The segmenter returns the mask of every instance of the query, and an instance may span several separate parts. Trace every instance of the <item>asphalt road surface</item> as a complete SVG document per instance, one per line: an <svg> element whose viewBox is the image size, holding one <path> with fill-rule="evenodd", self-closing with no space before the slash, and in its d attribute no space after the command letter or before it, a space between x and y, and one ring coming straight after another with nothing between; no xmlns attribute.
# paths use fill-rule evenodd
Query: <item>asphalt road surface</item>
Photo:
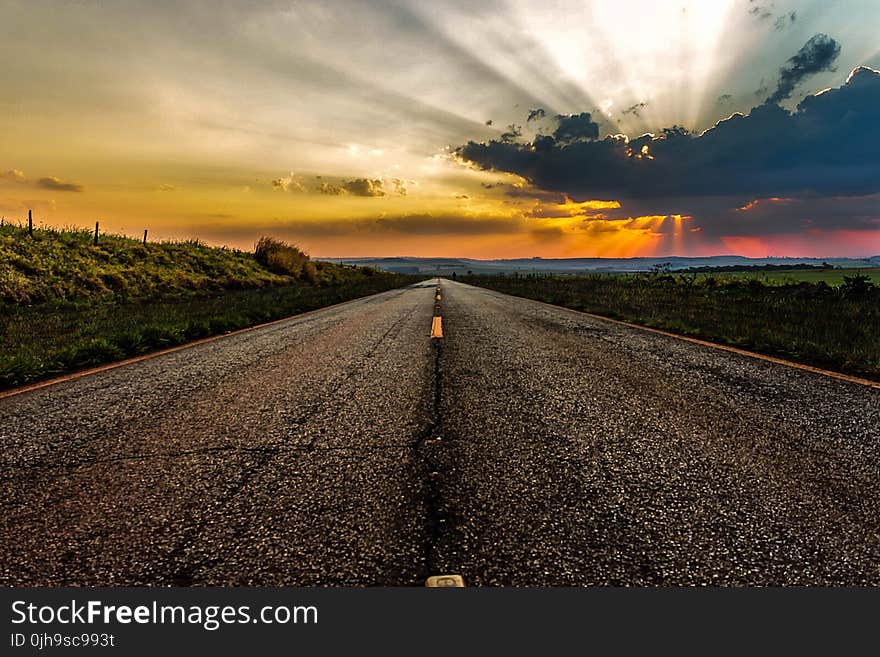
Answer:
<svg viewBox="0 0 880 657"><path fill-rule="evenodd" d="M880 584L880 390L671 338L445 280L439 307L444 338L430 339L437 281L432 280L74 380L0 399L0 585L421 585L430 574L458 573L470 585Z"/></svg>

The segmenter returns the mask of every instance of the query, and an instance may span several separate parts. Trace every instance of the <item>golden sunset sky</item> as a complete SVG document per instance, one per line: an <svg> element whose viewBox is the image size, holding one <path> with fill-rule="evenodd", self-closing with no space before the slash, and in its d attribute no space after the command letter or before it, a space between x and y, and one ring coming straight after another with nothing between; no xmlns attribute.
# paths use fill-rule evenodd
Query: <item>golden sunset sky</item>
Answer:
<svg viewBox="0 0 880 657"><path fill-rule="evenodd" d="M21 222L31 208L39 225L92 227L97 219L109 231L171 239L194 238L248 249L264 233L294 241L316 256L568 257L738 253L754 256L872 255L880 252L880 187L862 153L849 149L808 169L784 159L785 145L757 164L752 155L698 184L663 187L667 170L694 180L694 162L721 140L695 138L738 111L747 115L765 102L786 110L771 123L777 135L792 115L804 115L787 139L811 132L814 118L832 115L799 102L827 88L842 89L836 98L829 136L806 146L859 139L876 85L870 69L847 85L848 74L858 67L880 68L880 2L735 0L664 2L621 0L515 2L411 1L133 2L0 0L0 52L4 71L0 94L0 216ZM676 126L686 128L694 144L673 153L660 141L630 148L638 136ZM626 159L626 183L603 179L603 143ZM584 112L599 135L566 139L559 126ZM729 165L729 144L720 156L707 157L699 172ZM555 140L545 160L531 157L551 134ZM749 179L731 188L722 179Z"/></svg>

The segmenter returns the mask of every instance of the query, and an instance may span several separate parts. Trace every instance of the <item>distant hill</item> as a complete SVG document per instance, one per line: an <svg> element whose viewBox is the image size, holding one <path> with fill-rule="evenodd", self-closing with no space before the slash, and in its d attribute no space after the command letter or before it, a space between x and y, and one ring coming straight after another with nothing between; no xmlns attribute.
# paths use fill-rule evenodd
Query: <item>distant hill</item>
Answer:
<svg viewBox="0 0 880 657"><path fill-rule="evenodd" d="M864 258L749 258L732 254L706 257L677 257L599 258L571 258L549 259L545 258L484 260L461 258L380 257L376 258L325 258L325 260L341 264L368 266L387 271L402 273L436 275L467 274L552 273L617 272L632 272L649 271L658 266L668 266L669 270L676 271L697 268L783 266L808 265L821 267L825 263L842 268L865 268L880 267L880 255Z"/></svg>

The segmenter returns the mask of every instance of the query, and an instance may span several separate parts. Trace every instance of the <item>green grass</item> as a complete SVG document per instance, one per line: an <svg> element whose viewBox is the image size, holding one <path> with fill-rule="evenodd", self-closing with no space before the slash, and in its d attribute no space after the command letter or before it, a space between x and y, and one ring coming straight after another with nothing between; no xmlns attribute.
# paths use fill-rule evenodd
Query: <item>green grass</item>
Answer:
<svg viewBox="0 0 880 657"><path fill-rule="evenodd" d="M0 304L36 304L61 301L99 300L123 300L192 294L228 289L241 289L289 283L292 277L272 272L260 264L251 252L209 247L196 241L150 243L143 245L140 241L120 236L102 235L97 246L93 245L90 231L39 229L29 236L23 227L5 225L0 228Z"/></svg>
<svg viewBox="0 0 880 657"><path fill-rule="evenodd" d="M101 236L97 248L88 232L73 230L36 230L31 237L20 227L0 226L0 387L16 386L77 369L105 363L299 313L409 284L421 278L386 273L371 269L313 261L299 249L272 238L261 238L254 253L212 247L196 242L165 242L142 245L139 241L117 236Z"/></svg>
<svg viewBox="0 0 880 657"><path fill-rule="evenodd" d="M843 372L880 380L880 288L865 277L848 271L846 280L836 288L824 282L774 283L768 284L753 278L748 280L734 276L628 275L543 276L481 276L461 277L463 281L503 292L709 340Z"/></svg>

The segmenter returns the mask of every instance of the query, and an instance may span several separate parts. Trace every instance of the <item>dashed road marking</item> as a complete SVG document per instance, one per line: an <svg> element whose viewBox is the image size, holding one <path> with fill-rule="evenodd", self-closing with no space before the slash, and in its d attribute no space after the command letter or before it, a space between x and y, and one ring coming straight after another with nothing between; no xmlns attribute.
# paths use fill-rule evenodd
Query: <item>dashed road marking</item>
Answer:
<svg viewBox="0 0 880 657"><path fill-rule="evenodd" d="M430 336L432 339L437 338L443 338L442 317L438 316L434 316L432 321L431 332Z"/></svg>

